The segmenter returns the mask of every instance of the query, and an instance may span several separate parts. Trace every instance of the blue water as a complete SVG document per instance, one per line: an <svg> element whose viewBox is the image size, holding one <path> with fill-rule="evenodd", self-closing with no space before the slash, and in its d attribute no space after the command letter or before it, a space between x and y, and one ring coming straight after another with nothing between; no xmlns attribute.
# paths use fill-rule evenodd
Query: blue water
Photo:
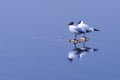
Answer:
<svg viewBox="0 0 120 80"><path fill-rule="evenodd" d="M119 1L113 1L115 0L107 1L109 0L93 1L95 0L89 1L86 0L82 1L77 0L73 1L66 1L62 0L58 2L54 0L51 1L47 0L42 1L34 0L36 1L30 0L19 0L17 1L13 0L9 1L7 0L5 1L0 1L0 8L1 6L0 14L1 12L0 19L0 80L57 80L74 80L72 79L79 80L81 79L86 80L119 80L120 78L119 73L120 75L120 49L119 51L120 45L119 30L120 20ZM74 45L68 42L67 40L71 39L75 36L68 31L68 25L69 21L74 21L76 24L79 20L83 20L86 23L97 28L101 30L98 32L94 32L85 35L91 39L85 44L87 48L88 47L98 49L98 51L88 53L81 58L77 57L73 58L72 63L68 59L68 53L74 49ZM79 48L83 47L81 43L76 45ZM82 35L77 36L80 38Z"/></svg>

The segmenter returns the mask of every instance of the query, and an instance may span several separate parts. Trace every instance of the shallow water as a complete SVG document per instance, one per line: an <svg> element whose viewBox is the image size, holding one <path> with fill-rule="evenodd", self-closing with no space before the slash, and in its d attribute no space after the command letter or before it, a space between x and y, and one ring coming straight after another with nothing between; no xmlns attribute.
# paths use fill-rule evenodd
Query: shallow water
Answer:
<svg viewBox="0 0 120 80"><path fill-rule="evenodd" d="M6 2L2 1L0 6L2 7L1 11L0 20L0 65L1 63L0 70L0 79L3 80L60 80L74 80L72 79L79 80L81 79L86 80L114 80L112 79L119 80L120 68L120 52L119 47L120 49L119 27L120 23L119 22L120 18L119 13L119 1L101 1L97 2L93 0L91 2L83 1L75 1L77 2L71 1L60 1L56 2L55 0L51 1L39 1L35 0L34 3L32 0L28 2L27 0L26 1L20 0L22 1L16 1L12 0ZM76 23L80 20L84 20L84 21L92 26L94 26L101 30L98 32L94 32L85 35L91 39L85 43L85 46L94 49L98 49L98 51L91 52L87 52L83 50L82 51L86 54L80 57L81 52L80 48L84 48L82 43L77 44L76 47L72 44L68 42L69 39L73 39L73 34L69 32L67 23L72 20ZM72 61L68 59L69 52L76 50L77 47L78 54L74 57ZM79 38L83 35L79 35L78 38ZM88 6L82 7L87 4ZM81 8L84 11L80 11ZM74 6L70 5L74 4Z"/></svg>

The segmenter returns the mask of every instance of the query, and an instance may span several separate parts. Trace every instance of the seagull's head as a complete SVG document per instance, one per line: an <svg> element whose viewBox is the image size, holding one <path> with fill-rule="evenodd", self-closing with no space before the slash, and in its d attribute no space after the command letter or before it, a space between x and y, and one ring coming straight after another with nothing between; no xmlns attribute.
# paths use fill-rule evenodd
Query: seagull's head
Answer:
<svg viewBox="0 0 120 80"><path fill-rule="evenodd" d="M72 21L67 25L73 25L75 23Z"/></svg>
<svg viewBox="0 0 120 80"><path fill-rule="evenodd" d="M79 24L83 23L82 22L81 19L78 23Z"/></svg>

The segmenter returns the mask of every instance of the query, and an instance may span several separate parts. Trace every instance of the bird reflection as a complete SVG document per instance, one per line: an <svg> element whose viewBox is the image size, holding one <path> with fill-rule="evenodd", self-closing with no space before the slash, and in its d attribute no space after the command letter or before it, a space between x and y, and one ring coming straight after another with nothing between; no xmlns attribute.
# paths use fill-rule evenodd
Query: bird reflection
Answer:
<svg viewBox="0 0 120 80"><path fill-rule="evenodd" d="M68 59L71 63L75 57L76 59L76 57L81 59L82 57L92 52L97 51L98 51L98 49L87 47L85 44L85 42L81 43L83 44L82 47L77 47L76 43L75 45L74 43L74 50L73 48L70 52L69 50L68 57Z"/></svg>

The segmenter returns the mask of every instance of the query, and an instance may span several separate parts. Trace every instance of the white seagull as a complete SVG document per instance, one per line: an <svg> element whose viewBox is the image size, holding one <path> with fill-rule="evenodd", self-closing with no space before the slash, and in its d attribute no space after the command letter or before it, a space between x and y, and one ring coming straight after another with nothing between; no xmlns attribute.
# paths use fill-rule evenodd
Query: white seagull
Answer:
<svg viewBox="0 0 120 80"><path fill-rule="evenodd" d="M84 21L80 21L78 22L78 26L84 33L84 37L86 32L87 33L95 31L99 31L99 30L92 27L91 27L83 22Z"/></svg>
<svg viewBox="0 0 120 80"><path fill-rule="evenodd" d="M98 49L87 47L83 47L79 48L75 47L75 48L68 52L68 60L72 62L74 58L78 57L79 58L81 59L82 57L92 52L98 51Z"/></svg>
<svg viewBox="0 0 120 80"><path fill-rule="evenodd" d="M75 38L74 39L76 40L78 34L84 33L82 29L75 25L74 26L74 22L72 21L68 24L69 26L69 31L73 33L74 35L75 33Z"/></svg>

